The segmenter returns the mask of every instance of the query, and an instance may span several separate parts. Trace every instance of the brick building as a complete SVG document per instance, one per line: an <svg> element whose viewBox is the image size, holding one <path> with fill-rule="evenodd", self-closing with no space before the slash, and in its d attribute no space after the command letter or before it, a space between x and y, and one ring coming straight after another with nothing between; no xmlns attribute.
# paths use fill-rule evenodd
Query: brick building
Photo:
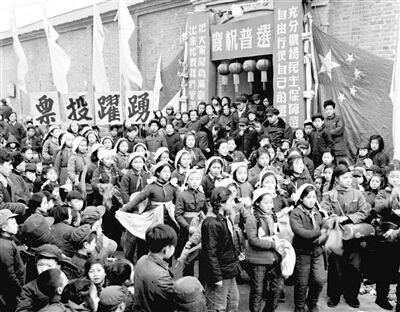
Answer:
<svg viewBox="0 0 400 312"><path fill-rule="evenodd" d="M131 4L129 8L135 22L136 30L131 40L132 57L141 71L144 79L143 89L152 89L158 56L162 53L162 62L164 67L172 61L184 44L182 36L185 31L188 12L210 10L214 12L229 10L233 4L248 4L253 1L215 0L148 0ZM356 47L367 50L379 56L389 59L394 59L399 12L398 0L311 0L314 23L338 39ZM68 75L69 91L90 91L91 87L92 12L92 7L87 7L49 19L61 36L57 42L71 58L71 68ZM26 77L27 89L31 91L55 90L52 79L48 49L45 35L41 21L19 29L21 42L26 54L29 66L29 71ZM105 41L104 54L106 69L111 89L117 90L119 86L118 66L118 47L117 24L114 20L118 3L112 0L98 5L105 30ZM0 70L1 97L8 96L16 79L16 58L12 48L10 33L1 33L0 48L1 65ZM232 80L225 89L221 89L221 79L219 74L213 83L216 88L209 93L234 96ZM29 100L24 94L21 99L11 97L11 102L16 111L26 113L25 108ZM240 85L240 92L248 91L247 85ZM246 73L241 73L240 78L246 80ZM273 83L271 79L268 83L270 88ZM214 70L218 63L213 62Z"/></svg>

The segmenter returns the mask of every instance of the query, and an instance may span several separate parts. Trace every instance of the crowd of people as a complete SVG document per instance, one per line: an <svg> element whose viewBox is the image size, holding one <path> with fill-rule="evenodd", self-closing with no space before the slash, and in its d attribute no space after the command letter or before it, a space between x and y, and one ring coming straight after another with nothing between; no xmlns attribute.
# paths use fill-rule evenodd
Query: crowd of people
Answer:
<svg viewBox="0 0 400 312"><path fill-rule="evenodd" d="M293 285L295 312L318 311L318 304L336 308L342 296L347 304L357 309L360 305L358 295L362 281L376 285L376 304L386 310L394 309L388 299L389 285L398 283L400 222L400 163L384 153L384 139L378 134L360 140L356 155L350 154L345 136L343 119L336 112L336 103L328 99L323 106L323 114L317 113L300 128L292 129L265 96L243 94L234 99L213 97L209 104L203 102L188 112L177 112L168 105L165 115L157 110L147 125L128 123L102 128L71 122L66 130L57 125L39 126L28 116L21 122L4 100L0 110L0 278L0 310L21 312L72 311L238 311L240 298L237 283L250 284L249 307L250 312L274 311L285 298L284 284ZM321 302L320 295L326 282L328 302Z"/></svg>

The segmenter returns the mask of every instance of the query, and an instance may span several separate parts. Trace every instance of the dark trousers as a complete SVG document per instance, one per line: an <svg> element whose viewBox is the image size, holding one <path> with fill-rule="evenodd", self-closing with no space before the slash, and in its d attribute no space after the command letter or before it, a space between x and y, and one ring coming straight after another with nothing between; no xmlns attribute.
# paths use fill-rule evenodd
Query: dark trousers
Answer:
<svg viewBox="0 0 400 312"><path fill-rule="evenodd" d="M296 254L296 263L294 271L294 295L295 311L303 311L306 303L310 310L316 306L321 292L326 279L326 273L324 265L324 260L322 254L318 256L301 254ZM308 295L306 294L308 289Z"/></svg>
<svg viewBox="0 0 400 312"><path fill-rule="evenodd" d="M389 292L390 284L398 283L398 277L399 265L400 261L398 253L399 245L398 243L384 242L378 242L376 246L376 268L379 268L379 272L376 276L376 282L377 300L386 300Z"/></svg>
<svg viewBox="0 0 400 312"><path fill-rule="evenodd" d="M278 305L280 296L283 286L283 279L279 263L275 261L272 265L264 265L250 264L250 285L249 304L250 312L257 312L261 311L262 303L264 299L266 301L263 312L274 312Z"/></svg>
<svg viewBox="0 0 400 312"><path fill-rule="evenodd" d="M122 236L122 245L124 253L126 259L132 262L133 264L137 262L142 256L147 254L148 252L148 248L145 241L135 236L129 232L130 231L125 230ZM136 252L136 260L135 257L135 250Z"/></svg>
<svg viewBox="0 0 400 312"><path fill-rule="evenodd" d="M362 280L361 267L361 248L358 241L351 241L347 242L344 242L344 252L342 256L335 255L333 253L329 255L328 262L328 278L327 291L328 297L336 301L339 300L341 295L344 295L345 299L352 300L357 299Z"/></svg>

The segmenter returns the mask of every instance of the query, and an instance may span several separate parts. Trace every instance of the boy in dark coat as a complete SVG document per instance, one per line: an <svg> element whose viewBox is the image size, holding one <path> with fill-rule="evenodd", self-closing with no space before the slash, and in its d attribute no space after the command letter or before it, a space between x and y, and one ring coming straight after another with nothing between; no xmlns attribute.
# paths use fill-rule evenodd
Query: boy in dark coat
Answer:
<svg viewBox="0 0 400 312"><path fill-rule="evenodd" d="M249 128L249 122L247 118L243 117L239 119L239 129L234 136L237 147L237 150L240 151L248 158L253 150L255 150L257 146L257 133L251 128Z"/></svg>
<svg viewBox="0 0 400 312"><path fill-rule="evenodd" d="M158 121L154 119L149 122L150 134L146 136L145 141L149 152L155 153L158 148L163 147L168 147L167 141L163 135L160 135L158 131L160 126Z"/></svg>
<svg viewBox="0 0 400 312"><path fill-rule="evenodd" d="M293 132L291 127L287 125L283 119L279 117L280 111L277 109L272 107L268 109L266 114L267 118L266 122L264 122L265 130L269 137L274 148L278 148L280 145L283 139L291 140L293 136Z"/></svg>
<svg viewBox="0 0 400 312"><path fill-rule="evenodd" d="M333 141L333 152L335 156L337 164L341 158L346 158L348 155L348 151L344 137L344 130L345 126L342 117L336 115L335 110L336 104L332 100L324 101L325 116L326 115L325 123L325 127L331 137Z"/></svg>
<svg viewBox="0 0 400 312"><path fill-rule="evenodd" d="M21 292L24 281L24 265L20 256L19 251L12 237L18 233L18 225L15 218L18 215L13 213L8 209L4 209L0 211L0 275L3 281L0 285L0 311L10 312L14 312L16 307L16 298Z"/></svg>
<svg viewBox="0 0 400 312"><path fill-rule="evenodd" d="M310 157L313 162L315 167L321 166L322 162L322 157L323 153L327 150L331 150L333 146L333 141L331 136L328 131L325 127L324 122L324 118L322 114L313 114L312 118L314 129L311 133L310 137L311 149Z"/></svg>
<svg viewBox="0 0 400 312"><path fill-rule="evenodd" d="M22 291L18 299L18 304L15 312L34 312L38 311L48 304L49 298L40 291L37 284L37 278L28 283L23 286ZM36 249L35 255L37 272L39 275L45 271L54 268L60 268L59 262L62 258L62 254L61 250L57 247L53 245L48 244L44 244Z"/></svg>
<svg viewBox="0 0 400 312"><path fill-rule="evenodd" d="M175 232L170 226L159 224L146 230L146 241L150 250L149 254L142 257L138 262L135 269L134 283L135 289L135 303L134 310L139 311L170 312L175 311L174 288L172 277L168 269L168 260L173 256L177 242L177 237Z"/></svg>

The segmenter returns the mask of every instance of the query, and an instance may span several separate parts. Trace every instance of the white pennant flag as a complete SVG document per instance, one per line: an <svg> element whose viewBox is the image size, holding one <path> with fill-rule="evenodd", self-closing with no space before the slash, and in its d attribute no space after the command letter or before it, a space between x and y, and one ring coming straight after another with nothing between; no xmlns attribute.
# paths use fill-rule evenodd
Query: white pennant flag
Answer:
<svg viewBox="0 0 400 312"><path fill-rule="evenodd" d="M48 43L52 69L53 79L55 85L58 92L64 94L68 93L67 75L71 64L70 58L56 42L59 36L59 35L47 19L45 7L43 2L43 21Z"/></svg>
<svg viewBox="0 0 400 312"><path fill-rule="evenodd" d="M129 40L135 29L135 25L124 0L120 0L119 5L118 15L119 37L120 61L120 73L122 81L123 87L127 90L131 90L131 83L137 84L141 89L143 80L142 76L139 70L133 61L131 57L131 53L129 44Z"/></svg>
<svg viewBox="0 0 400 312"><path fill-rule="evenodd" d="M390 94L393 104L393 113L392 117L393 121L392 130L394 150L394 154L393 159L400 160L400 127L399 123L400 113L400 29L399 27L398 29L397 44L395 58L392 75L392 80ZM398 19L398 26L400 27L400 17Z"/></svg>
<svg viewBox="0 0 400 312"><path fill-rule="evenodd" d="M154 101L156 107L159 107L160 93L161 90L163 86L161 78L161 55L160 55L157 66L155 78L153 93Z"/></svg>
<svg viewBox="0 0 400 312"><path fill-rule="evenodd" d="M17 56L18 60L17 67L17 88L23 92L27 93L25 78L26 74L28 71L28 65L27 61L26 56L23 49L18 37L18 30L16 24L16 16L14 4L13 3L10 22L11 26L11 30L13 39L13 47L14 51Z"/></svg>
<svg viewBox="0 0 400 312"><path fill-rule="evenodd" d="M95 2L93 8L93 54L92 75L92 79L95 92L109 92L110 90L109 84L107 79L103 55L104 38L104 34L102 22L98 11Z"/></svg>

